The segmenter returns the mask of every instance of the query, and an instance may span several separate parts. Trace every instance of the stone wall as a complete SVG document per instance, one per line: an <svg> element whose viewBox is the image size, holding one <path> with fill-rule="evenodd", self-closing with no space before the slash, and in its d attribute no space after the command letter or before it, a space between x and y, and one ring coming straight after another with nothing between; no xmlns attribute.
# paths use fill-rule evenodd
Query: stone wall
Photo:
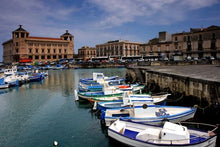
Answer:
<svg viewBox="0 0 220 147"><path fill-rule="evenodd" d="M160 89L168 88L173 92L183 93L186 96L192 96L197 97L200 99L206 99L208 103L213 103L220 102L220 84L219 82L209 81L201 79L197 79L189 77L186 77L182 75L178 75L154 71L144 68L139 68L141 74L145 73L142 75L145 79L144 83L149 84L149 83L153 83L159 85ZM126 74L128 77L129 73L134 81L135 78L137 82L138 81L138 77L141 75L135 76L134 75L136 69L128 68Z"/></svg>

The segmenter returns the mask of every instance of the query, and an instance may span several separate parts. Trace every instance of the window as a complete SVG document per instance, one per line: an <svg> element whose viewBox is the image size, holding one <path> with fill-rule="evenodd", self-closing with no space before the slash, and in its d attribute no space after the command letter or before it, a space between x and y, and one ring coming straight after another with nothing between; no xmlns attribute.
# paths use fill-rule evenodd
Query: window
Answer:
<svg viewBox="0 0 220 147"><path fill-rule="evenodd" d="M53 52L56 53L56 49L53 49Z"/></svg>
<svg viewBox="0 0 220 147"><path fill-rule="evenodd" d="M41 59L45 59L45 56L43 55L42 54Z"/></svg>
<svg viewBox="0 0 220 147"><path fill-rule="evenodd" d="M158 46L158 52L162 51L161 50L160 46Z"/></svg>
<svg viewBox="0 0 220 147"><path fill-rule="evenodd" d="M61 53L61 49L59 49L59 53Z"/></svg>
<svg viewBox="0 0 220 147"><path fill-rule="evenodd" d="M15 33L15 38L19 38L19 33Z"/></svg>
<svg viewBox="0 0 220 147"><path fill-rule="evenodd" d="M37 55L36 54L35 59L39 59L39 56Z"/></svg>
<svg viewBox="0 0 220 147"><path fill-rule="evenodd" d="M62 55L59 55L59 59L63 58L62 57Z"/></svg>
<svg viewBox="0 0 220 147"><path fill-rule="evenodd" d="M67 58L67 55L64 55L64 58Z"/></svg>
<svg viewBox="0 0 220 147"><path fill-rule="evenodd" d="M53 55L53 59L56 59L56 55Z"/></svg>
<svg viewBox="0 0 220 147"><path fill-rule="evenodd" d="M18 48L16 48L16 53L18 53Z"/></svg>
<svg viewBox="0 0 220 147"><path fill-rule="evenodd" d="M50 53L50 49L47 49L47 52Z"/></svg>
<svg viewBox="0 0 220 147"><path fill-rule="evenodd" d="M16 46L18 46L18 42L16 42Z"/></svg>
<svg viewBox="0 0 220 147"><path fill-rule="evenodd" d="M24 35L26 34L22 33L21 34L21 38L24 38Z"/></svg>
<svg viewBox="0 0 220 147"><path fill-rule="evenodd" d="M178 45L175 45L175 49L177 50L178 49Z"/></svg>
<svg viewBox="0 0 220 147"><path fill-rule="evenodd" d="M38 49L35 49L35 52L38 53Z"/></svg>
<svg viewBox="0 0 220 147"><path fill-rule="evenodd" d="M29 53L33 52L32 51L31 47L30 49L29 47Z"/></svg>
<svg viewBox="0 0 220 147"><path fill-rule="evenodd" d="M65 48L64 50L65 54L67 51Z"/></svg>
<svg viewBox="0 0 220 147"><path fill-rule="evenodd" d="M177 37L175 37L175 41L178 41Z"/></svg>
<svg viewBox="0 0 220 147"><path fill-rule="evenodd" d="M212 39L216 39L216 37L215 33L212 33Z"/></svg>
<svg viewBox="0 0 220 147"><path fill-rule="evenodd" d="M47 59L51 59L51 56L49 55L47 55Z"/></svg>
<svg viewBox="0 0 220 147"><path fill-rule="evenodd" d="M32 59L32 56L27 57L30 59Z"/></svg>
<svg viewBox="0 0 220 147"><path fill-rule="evenodd" d="M169 45L166 45L166 51L169 51Z"/></svg>
<svg viewBox="0 0 220 147"><path fill-rule="evenodd" d="M191 41L190 36L187 36L188 40L186 41Z"/></svg>
<svg viewBox="0 0 220 147"><path fill-rule="evenodd" d="M186 42L186 36L184 36L184 42Z"/></svg>
<svg viewBox="0 0 220 147"><path fill-rule="evenodd" d="M199 38L199 40L202 40L202 35L200 33Z"/></svg>
<svg viewBox="0 0 220 147"><path fill-rule="evenodd" d="M51 46L51 44L47 44L47 46Z"/></svg>
<svg viewBox="0 0 220 147"><path fill-rule="evenodd" d="M42 53L44 53L44 49L42 49Z"/></svg>

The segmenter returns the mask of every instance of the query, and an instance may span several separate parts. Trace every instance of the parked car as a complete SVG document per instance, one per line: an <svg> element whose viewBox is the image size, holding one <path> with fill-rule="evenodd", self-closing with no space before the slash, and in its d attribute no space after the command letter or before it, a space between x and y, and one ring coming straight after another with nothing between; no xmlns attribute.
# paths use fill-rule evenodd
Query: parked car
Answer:
<svg viewBox="0 0 220 147"><path fill-rule="evenodd" d="M202 57L201 60L206 60L206 57Z"/></svg>
<svg viewBox="0 0 220 147"><path fill-rule="evenodd" d="M187 60L191 60L192 59L191 56L187 56Z"/></svg>
<svg viewBox="0 0 220 147"><path fill-rule="evenodd" d="M216 59L212 56L210 56L210 60L214 60Z"/></svg>
<svg viewBox="0 0 220 147"><path fill-rule="evenodd" d="M198 57L194 57L193 59L194 61L198 61Z"/></svg>
<svg viewBox="0 0 220 147"><path fill-rule="evenodd" d="M164 61L169 61L168 57L166 57L165 56Z"/></svg>

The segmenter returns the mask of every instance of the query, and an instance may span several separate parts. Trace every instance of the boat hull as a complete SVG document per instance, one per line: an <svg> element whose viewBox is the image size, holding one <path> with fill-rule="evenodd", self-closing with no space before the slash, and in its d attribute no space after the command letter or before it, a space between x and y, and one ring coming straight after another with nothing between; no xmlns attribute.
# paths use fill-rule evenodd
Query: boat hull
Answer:
<svg viewBox="0 0 220 147"><path fill-rule="evenodd" d="M163 147L172 146L176 146L199 147L214 147L216 143L216 141L217 135L213 136L209 136L208 131L210 129L210 126L212 126L212 131L215 126L211 125L202 123L192 123L194 122L182 123L185 124L185 125L179 124L167 123L162 127L163 126L148 125L129 121L117 120L108 128L108 135L109 137L129 146L148 147L152 147L165 146ZM207 127L209 125L209 129L205 130L203 130L199 129L199 127L203 128L203 129ZM188 128L185 126L187 124L192 127ZM192 130L193 126L198 126L193 129Z"/></svg>
<svg viewBox="0 0 220 147"><path fill-rule="evenodd" d="M122 120L130 120L134 122L138 122L146 124L161 125L166 121L169 121L175 123L187 120L194 117L195 113L197 109L198 108L189 108L185 111L182 111L182 112L170 115L156 116L153 117L148 115L144 115L143 117L132 117L128 115L127 114L127 113L114 114L114 117L112 112L112 116L109 115L109 112L102 111L101 118L102 120L106 120L105 121L106 126L110 126L114 121L120 117L121 117ZM176 108L180 109L184 107L169 106L163 106L161 107L167 108ZM110 111L112 110L108 110L106 111ZM149 114L151 115L150 112ZM162 106L158 106L160 107Z"/></svg>
<svg viewBox="0 0 220 147"><path fill-rule="evenodd" d="M129 137L124 136L119 133L112 130L108 130L108 136L111 138L129 146L144 147L161 147L176 146L181 147L179 146L195 147L215 147L216 139L217 137L210 138L209 141L205 142L197 143L199 144L185 145L176 145L172 144L166 145L158 144L154 144L145 142L132 139L128 138Z"/></svg>
<svg viewBox="0 0 220 147"><path fill-rule="evenodd" d="M122 96L123 92L127 90L127 89L121 89L121 90L115 93L110 94L106 94L105 96L104 92L78 92L78 94L79 98L91 101L91 102L98 101L98 102L101 101L111 101L118 100L122 99ZM137 93L144 89L145 86L143 85L139 85L141 86L137 86L133 87L133 93ZM128 89L129 90L130 92L130 89Z"/></svg>

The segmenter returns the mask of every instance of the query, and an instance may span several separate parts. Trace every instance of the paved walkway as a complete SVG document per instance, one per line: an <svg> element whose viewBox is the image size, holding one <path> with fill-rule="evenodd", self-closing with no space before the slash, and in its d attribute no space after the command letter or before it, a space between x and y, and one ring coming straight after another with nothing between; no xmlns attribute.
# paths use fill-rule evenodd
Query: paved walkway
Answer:
<svg viewBox="0 0 220 147"><path fill-rule="evenodd" d="M210 81L220 82L220 65L188 65L184 66L146 66L142 68L145 68L150 69L150 70L159 72L164 73L178 75L193 78L197 79L201 79L205 80Z"/></svg>

